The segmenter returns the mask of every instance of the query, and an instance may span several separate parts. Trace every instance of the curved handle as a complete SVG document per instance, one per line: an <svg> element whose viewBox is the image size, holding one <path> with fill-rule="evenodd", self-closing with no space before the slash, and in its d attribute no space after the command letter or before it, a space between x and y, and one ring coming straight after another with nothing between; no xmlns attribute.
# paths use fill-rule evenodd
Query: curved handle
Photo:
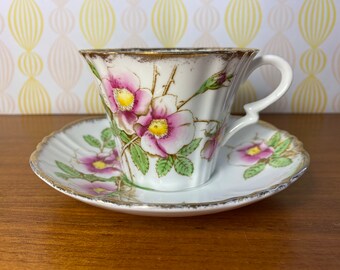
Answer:
<svg viewBox="0 0 340 270"><path fill-rule="evenodd" d="M244 76L243 81L245 81L254 70L263 65L272 65L276 67L281 73L281 81L277 88L270 94L266 97L260 100L244 105L244 107L246 114L245 116L237 120L231 124L226 133L221 145L224 146L231 136L241 129L251 124L256 123L259 119L259 112L266 108L277 100L284 95L289 88L291 84L293 75L292 70L289 64L283 59L277 56L271 55L267 55L256 58L252 61L246 72Z"/></svg>

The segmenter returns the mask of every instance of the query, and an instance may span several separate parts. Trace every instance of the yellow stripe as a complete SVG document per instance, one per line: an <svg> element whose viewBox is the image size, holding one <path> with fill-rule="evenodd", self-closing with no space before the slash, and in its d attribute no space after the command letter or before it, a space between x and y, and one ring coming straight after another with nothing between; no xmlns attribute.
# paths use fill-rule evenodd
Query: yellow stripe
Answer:
<svg viewBox="0 0 340 270"><path fill-rule="evenodd" d="M109 1L105 0L85 0L81 8L80 13L80 28L83 35L86 40L90 43L92 47L96 48L100 48L105 47L111 38L113 34L115 26L115 15L114 10Z"/></svg>
<svg viewBox="0 0 340 270"><path fill-rule="evenodd" d="M8 21L10 30L17 43L23 48L30 51L37 45L41 37L43 31L44 25L43 19L41 11L36 3L32 0L14 0L11 5L9 10L8 17Z"/></svg>
<svg viewBox="0 0 340 270"><path fill-rule="evenodd" d="M261 7L258 0L231 0L227 6L225 14L225 24L227 32L230 37L235 44L240 47L244 47L248 46L257 35L261 25L262 21L262 14Z"/></svg>
<svg viewBox="0 0 340 270"><path fill-rule="evenodd" d="M40 113L46 114L51 113L51 103L49 95L40 82L33 78L31 78L26 81L21 90L18 97L18 103L21 113L26 114L42 114Z"/></svg>
<svg viewBox="0 0 340 270"><path fill-rule="evenodd" d="M177 43L181 40L186 30L187 24L187 12L185 6L181 0L160 0L155 2L152 11L152 28L155 35L160 42L166 47L175 47Z"/></svg>
<svg viewBox="0 0 340 270"><path fill-rule="evenodd" d="M297 89L294 93L292 99L291 107L293 112L316 113L321 113L325 111L327 103L327 94L321 82L314 76L310 75L302 82L298 85Z"/></svg>

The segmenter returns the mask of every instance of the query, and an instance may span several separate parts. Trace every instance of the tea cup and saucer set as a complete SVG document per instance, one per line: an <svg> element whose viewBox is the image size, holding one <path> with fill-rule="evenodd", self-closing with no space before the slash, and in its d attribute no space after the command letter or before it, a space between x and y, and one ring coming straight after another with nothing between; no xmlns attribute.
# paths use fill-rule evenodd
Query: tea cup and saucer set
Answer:
<svg viewBox="0 0 340 270"><path fill-rule="evenodd" d="M80 50L81 54L88 64L99 86L99 94L106 112L106 118L97 117L84 119L70 124L44 138L30 157L31 168L42 180L59 192L91 205L115 211L138 215L179 217L210 214L237 208L262 200L283 190L298 179L306 170L309 164L309 157L302 144L296 137L259 119L259 112L282 97L288 89L292 80L292 71L288 63L278 56L268 55L255 58L258 49L222 48L185 48L171 49L155 48L151 49L122 49ZM245 117L235 117L230 114L236 91L255 69L263 65L272 65L281 72L281 81L277 88L265 98L245 105Z"/></svg>

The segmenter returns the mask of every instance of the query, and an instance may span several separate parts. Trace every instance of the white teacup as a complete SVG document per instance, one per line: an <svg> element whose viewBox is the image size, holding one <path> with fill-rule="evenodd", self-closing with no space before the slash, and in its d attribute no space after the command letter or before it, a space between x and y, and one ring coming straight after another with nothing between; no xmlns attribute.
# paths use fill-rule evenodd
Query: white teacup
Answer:
<svg viewBox="0 0 340 270"><path fill-rule="evenodd" d="M207 182L214 171L219 151L231 136L244 127L258 121L259 117L258 112L278 100L288 89L292 80L292 70L287 62L277 56L267 55L254 59L258 49L220 48L182 48L180 49L123 49L85 50L79 51L88 63L100 86L100 94L120 150L123 172L137 186L162 191L177 191L197 187ZM246 115L235 122L230 123L229 118L236 91L239 87L257 67L268 64L275 66L282 74L280 85L268 96L258 101L244 105Z"/></svg>

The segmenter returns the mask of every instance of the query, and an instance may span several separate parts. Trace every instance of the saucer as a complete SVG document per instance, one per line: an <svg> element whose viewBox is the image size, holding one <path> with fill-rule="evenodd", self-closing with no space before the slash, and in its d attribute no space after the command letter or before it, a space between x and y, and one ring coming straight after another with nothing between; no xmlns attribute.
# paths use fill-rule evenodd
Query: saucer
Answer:
<svg viewBox="0 0 340 270"><path fill-rule="evenodd" d="M72 123L44 138L30 157L30 165L35 174L56 190L71 197L91 205L111 210L132 214L150 216L190 216L210 214L237 208L259 201L275 194L285 189L299 178L306 170L309 164L309 156L298 139L290 134L262 121L242 129L238 134L230 139L227 146L221 149L216 170L209 182L202 186L193 189L176 192L161 192L142 188L137 186L121 173L118 154L107 119L103 118L93 118L82 120Z"/></svg>

